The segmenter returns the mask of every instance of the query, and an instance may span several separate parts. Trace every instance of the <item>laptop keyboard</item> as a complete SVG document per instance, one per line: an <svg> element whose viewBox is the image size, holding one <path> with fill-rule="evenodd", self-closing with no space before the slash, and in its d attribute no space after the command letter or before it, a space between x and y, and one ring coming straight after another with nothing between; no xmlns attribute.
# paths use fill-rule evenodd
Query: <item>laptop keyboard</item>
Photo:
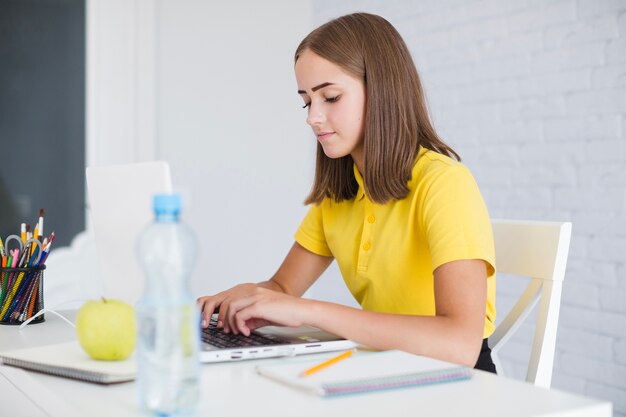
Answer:
<svg viewBox="0 0 626 417"><path fill-rule="evenodd" d="M217 319L212 317L208 327L202 330L201 335L203 342L221 348L235 348L260 346L279 345L287 343L278 337L274 337L270 335L266 336L251 333L250 336L245 336L241 334L224 333L222 329L217 329Z"/></svg>

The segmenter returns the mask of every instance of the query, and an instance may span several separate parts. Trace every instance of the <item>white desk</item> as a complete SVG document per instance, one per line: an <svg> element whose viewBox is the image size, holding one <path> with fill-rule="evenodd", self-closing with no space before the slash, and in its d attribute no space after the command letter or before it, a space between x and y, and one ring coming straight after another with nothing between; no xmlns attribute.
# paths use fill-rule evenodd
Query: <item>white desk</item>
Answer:
<svg viewBox="0 0 626 417"><path fill-rule="evenodd" d="M247 361L235 363L203 365L200 409L197 416L242 416L249 415L294 416L399 416L412 415L435 416L527 417L534 416L585 417L611 417L612 404L558 391L541 389L525 383L478 371L471 380L428 386L328 399L316 397L279 384L256 374L253 368L261 361ZM10 367L0 366L0 405L3 415L18 415L22 417L125 416L139 416L135 401L135 383L102 386L30 372ZM21 331L15 326L0 326L0 350L74 340L74 329L52 314L46 314L46 322L29 326ZM296 359L267 359L263 362L275 361Z"/></svg>

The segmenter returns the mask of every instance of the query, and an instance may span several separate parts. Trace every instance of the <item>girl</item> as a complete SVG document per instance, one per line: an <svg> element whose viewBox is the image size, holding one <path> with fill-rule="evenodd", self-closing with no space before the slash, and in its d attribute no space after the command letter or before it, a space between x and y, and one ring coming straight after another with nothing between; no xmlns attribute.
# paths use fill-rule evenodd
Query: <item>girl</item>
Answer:
<svg viewBox="0 0 626 417"><path fill-rule="evenodd" d="M295 71L299 94L303 99L307 120L318 141L315 179L312 190L304 203L312 205L295 234L295 242L279 269L269 281L239 285L218 294L198 298L205 328L215 308L219 308L218 324L224 331L249 335L254 328L269 324L292 326L312 325L376 349L397 349L495 372L486 340L495 327L495 279L493 238L487 210L472 175L460 162L458 155L437 136L429 119L419 78L407 47L395 28L382 17L358 12L333 20L311 32L301 43L295 52ZM363 309L358 309L331 303L300 298L334 260L337 261L346 285Z"/></svg>

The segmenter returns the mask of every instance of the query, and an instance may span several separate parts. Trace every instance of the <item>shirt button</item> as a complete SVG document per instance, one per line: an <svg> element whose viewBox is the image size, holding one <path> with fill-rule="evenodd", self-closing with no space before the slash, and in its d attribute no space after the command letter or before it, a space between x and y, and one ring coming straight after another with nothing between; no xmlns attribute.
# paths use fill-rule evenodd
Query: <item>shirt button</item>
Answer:
<svg viewBox="0 0 626 417"><path fill-rule="evenodd" d="M375 222L375 216L373 215L369 215L367 219L368 223L372 224L373 223Z"/></svg>
<svg viewBox="0 0 626 417"><path fill-rule="evenodd" d="M371 244L370 242L366 242L363 246L363 249L366 251L370 250L372 245Z"/></svg>

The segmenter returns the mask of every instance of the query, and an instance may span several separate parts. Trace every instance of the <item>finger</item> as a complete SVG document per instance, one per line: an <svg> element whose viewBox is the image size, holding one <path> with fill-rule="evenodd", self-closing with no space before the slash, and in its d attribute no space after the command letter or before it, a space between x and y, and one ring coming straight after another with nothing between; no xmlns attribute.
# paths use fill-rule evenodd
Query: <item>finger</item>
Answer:
<svg viewBox="0 0 626 417"><path fill-rule="evenodd" d="M242 334L246 336L246 337L250 335L251 329L246 325L246 321L242 319L239 313L238 312L235 316L235 323L237 328Z"/></svg>
<svg viewBox="0 0 626 417"><path fill-rule="evenodd" d="M246 297L234 301L231 303L229 311L227 318L230 329L236 334L240 333L240 328L237 323L236 316L239 311L249 306L254 303L256 299L253 297Z"/></svg>
<svg viewBox="0 0 626 417"><path fill-rule="evenodd" d="M223 308L225 309L224 303L223 301L217 304L216 304L213 310L212 315L216 315L216 327L218 328L222 328L223 326L223 321L219 318L220 316L220 312Z"/></svg>
<svg viewBox="0 0 626 417"><path fill-rule="evenodd" d="M228 323L229 328L234 334L238 334L239 333L235 320L235 314L237 313L238 309L238 304L241 304L241 299L239 300L233 301L230 306L229 311L226 317L226 322L224 323Z"/></svg>
<svg viewBox="0 0 626 417"><path fill-rule="evenodd" d="M230 307L231 302L230 299L225 299L221 304L219 309L218 320L218 327L221 327L225 333L229 333L230 331L230 327L229 329L227 318Z"/></svg>
<svg viewBox="0 0 626 417"><path fill-rule="evenodd" d="M251 303L243 308L242 308L237 312L235 322L241 332L248 336L252 330L266 324L267 320L260 315L259 307L259 303Z"/></svg>
<svg viewBox="0 0 626 417"><path fill-rule="evenodd" d="M200 305L200 309L202 320L201 324L204 329L210 324L210 320L212 316L216 311L222 300L221 294L219 294L215 296L206 296L198 298L198 304Z"/></svg>
<svg viewBox="0 0 626 417"><path fill-rule="evenodd" d="M202 326L203 328L207 328L209 326L211 317L216 306L216 302L212 300L206 302L202 310Z"/></svg>
<svg viewBox="0 0 626 417"><path fill-rule="evenodd" d="M205 324L205 313L204 313L207 303L211 301L209 297L198 297L196 301L196 303L199 309L201 316L202 320L201 325L204 329L206 327Z"/></svg>
<svg viewBox="0 0 626 417"><path fill-rule="evenodd" d="M239 320L245 323L250 320L259 319L261 318L256 315L255 314L256 306L251 305L245 308L243 308L239 311L237 313L237 320Z"/></svg>

